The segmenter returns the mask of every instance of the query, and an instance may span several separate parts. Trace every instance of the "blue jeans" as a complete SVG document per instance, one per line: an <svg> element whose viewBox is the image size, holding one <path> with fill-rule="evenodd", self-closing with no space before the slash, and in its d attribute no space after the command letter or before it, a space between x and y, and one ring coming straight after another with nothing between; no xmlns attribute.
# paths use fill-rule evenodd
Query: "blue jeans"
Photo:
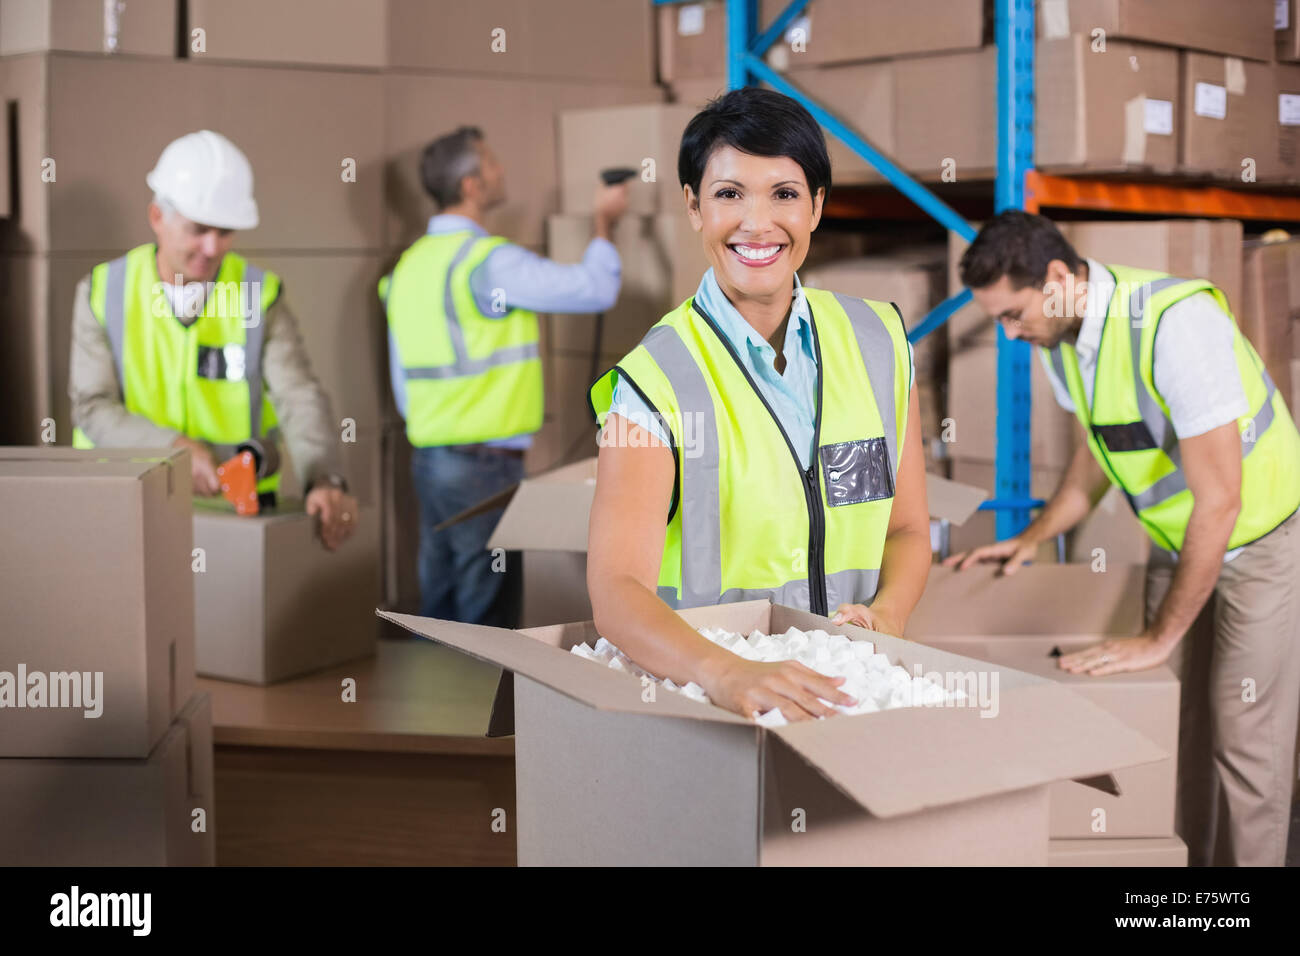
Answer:
<svg viewBox="0 0 1300 956"><path fill-rule="evenodd" d="M486 545L504 510L496 509L435 532L433 527L523 479L523 458L459 446L414 447L411 471L420 510L418 565L422 616L468 623L516 627L522 589L521 559L517 551L494 557Z"/></svg>

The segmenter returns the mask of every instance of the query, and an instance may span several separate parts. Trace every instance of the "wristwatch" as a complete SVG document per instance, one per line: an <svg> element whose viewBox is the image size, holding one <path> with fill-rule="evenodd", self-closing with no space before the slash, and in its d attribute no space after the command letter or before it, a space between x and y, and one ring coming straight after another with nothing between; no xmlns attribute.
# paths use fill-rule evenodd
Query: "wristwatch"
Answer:
<svg viewBox="0 0 1300 956"><path fill-rule="evenodd" d="M307 489L308 494L314 488L320 485L328 485L337 488L346 494L349 490L348 483L344 477L334 472L329 472L320 476L313 480Z"/></svg>

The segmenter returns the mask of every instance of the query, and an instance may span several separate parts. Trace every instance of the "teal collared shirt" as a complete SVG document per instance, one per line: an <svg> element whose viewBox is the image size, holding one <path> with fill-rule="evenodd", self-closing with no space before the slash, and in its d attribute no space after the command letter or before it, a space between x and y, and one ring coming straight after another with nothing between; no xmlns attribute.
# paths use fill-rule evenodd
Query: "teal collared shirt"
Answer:
<svg viewBox="0 0 1300 956"><path fill-rule="evenodd" d="M778 373L775 366L776 350L745 320L721 291L712 268L705 273L695 296L696 304L711 317L726 338L788 436L805 471L813 460L818 379L818 369L809 310L798 276L794 276L793 302L782 348L786 364L784 374ZM665 444L672 444L650 408L630 386L620 380L615 387L610 410L657 435Z"/></svg>

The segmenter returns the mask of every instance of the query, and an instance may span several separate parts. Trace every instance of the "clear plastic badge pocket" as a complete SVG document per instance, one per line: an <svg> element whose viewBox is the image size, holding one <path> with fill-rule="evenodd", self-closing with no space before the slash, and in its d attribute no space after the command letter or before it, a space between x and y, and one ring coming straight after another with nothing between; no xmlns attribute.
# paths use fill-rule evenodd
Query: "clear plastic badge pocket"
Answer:
<svg viewBox="0 0 1300 956"><path fill-rule="evenodd" d="M890 498L894 496L894 484L885 437L879 437L825 445L819 448L829 505L834 507Z"/></svg>

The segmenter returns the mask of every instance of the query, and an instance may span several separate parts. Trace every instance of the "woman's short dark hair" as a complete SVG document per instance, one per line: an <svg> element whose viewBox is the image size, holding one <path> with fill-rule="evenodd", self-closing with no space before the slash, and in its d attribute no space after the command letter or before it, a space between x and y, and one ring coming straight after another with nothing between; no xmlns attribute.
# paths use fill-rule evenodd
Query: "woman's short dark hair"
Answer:
<svg viewBox="0 0 1300 956"><path fill-rule="evenodd" d="M482 130L471 125L461 127L432 141L423 151L420 166L421 181L426 191L441 209L461 201L460 183L464 176L478 172L480 159L475 145L483 140Z"/></svg>
<svg viewBox="0 0 1300 956"><path fill-rule="evenodd" d="M743 87L728 92L710 101L688 124L683 134L678 155L678 175L681 184L689 186L698 198L705 166L715 149L727 145L751 155L791 158L802 168L813 198L821 187L828 197L831 186L831 167L822 130L806 109L794 99L774 91L757 87Z"/></svg>
<svg viewBox="0 0 1300 956"><path fill-rule="evenodd" d="M996 284L1005 274L1015 290L1046 281L1049 262L1060 259L1072 272L1077 272L1082 259L1053 222L1042 216L1017 210L1007 210L996 216L985 225L963 255L959 264L959 273L962 284L974 290Z"/></svg>

